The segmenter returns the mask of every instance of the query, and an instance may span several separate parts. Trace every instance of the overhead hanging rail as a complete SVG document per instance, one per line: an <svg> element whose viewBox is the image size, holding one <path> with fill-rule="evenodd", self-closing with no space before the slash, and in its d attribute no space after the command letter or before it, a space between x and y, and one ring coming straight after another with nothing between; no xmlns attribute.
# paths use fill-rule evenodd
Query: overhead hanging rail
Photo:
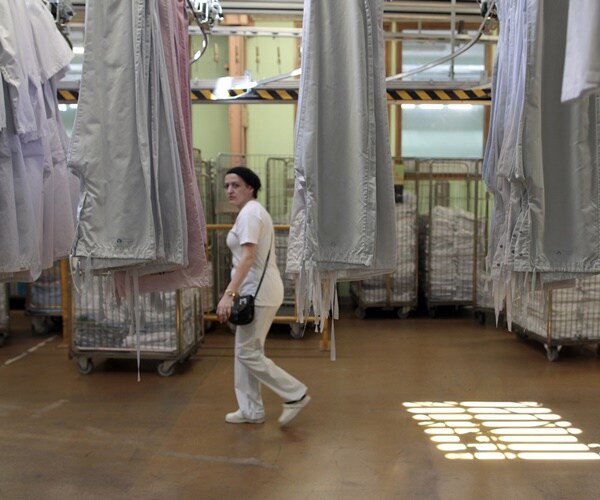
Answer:
<svg viewBox="0 0 600 500"><path fill-rule="evenodd" d="M44 2L49 9L55 21L56 27L67 42L72 50L73 46L70 36L69 24L74 15L74 9L71 0L44 0Z"/></svg>
<svg viewBox="0 0 600 500"><path fill-rule="evenodd" d="M385 80L389 82L395 80L402 79L409 76L426 71L434 67L450 61L452 63L457 56L467 51L480 40L480 39L492 18L495 11L495 0L489 0L491 1L484 2L486 10L483 16L483 20L480 24L476 34L467 44L455 51L456 38L455 29L456 20L453 18L452 22L453 26L452 33L452 47L451 53L436 60L430 62L412 70L387 77ZM457 2L451 2L454 4Z"/></svg>
<svg viewBox="0 0 600 500"><path fill-rule="evenodd" d="M448 22L451 16L455 16L456 21L463 21L467 23L478 23L481 18L481 7L477 1L458 1L454 2L435 0L410 1L406 0L384 1L384 20L388 21L425 22ZM224 14L243 14L253 16L273 16L295 18L301 19L303 14L303 1L293 0L287 1L283 0L273 1L266 0L260 1L238 0L219 0ZM74 10L83 12L86 4L85 0L71 0Z"/></svg>
<svg viewBox="0 0 600 500"><path fill-rule="evenodd" d="M437 21L448 20L453 13L458 19L467 22L478 22L481 16L480 6L474 1L459 1L451 3L447 1L411 1L398 0L396 1L384 1L384 19L389 21L394 20L413 20ZM301 17L303 12L303 1L244 1L220 0L225 12L234 14L291 16Z"/></svg>

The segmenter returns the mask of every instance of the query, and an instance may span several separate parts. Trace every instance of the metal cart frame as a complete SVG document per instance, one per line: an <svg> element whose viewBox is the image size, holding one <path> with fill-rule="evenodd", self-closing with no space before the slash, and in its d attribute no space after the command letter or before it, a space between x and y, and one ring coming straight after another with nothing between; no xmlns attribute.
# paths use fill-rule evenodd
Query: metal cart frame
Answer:
<svg viewBox="0 0 600 500"><path fill-rule="evenodd" d="M5 341L7 338L10 324L9 309L9 296L7 288L9 287L4 283L0 283L0 347L4 345Z"/></svg>
<svg viewBox="0 0 600 500"><path fill-rule="evenodd" d="M421 251L425 254L420 258L422 276L421 281L429 315L435 317L440 306L471 306L475 303L477 259L478 252L477 247L479 243L480 222L477 216L477 209L480 185L481 160L469 158L436 158L434 159L417 159L415 166L415 188L419 205L419 214L427 216L427 228L420 233L422 238ZM432 285L432 251L434 240L432 218L435 207L446 207L455 210L457 202L465 212L473 215L472 229L473 239L469 265L471 277L470 296L458 298L441 298ZM451 193L452 187L451 181L464 190L464 198L454 198ZM427 195L423 190L427 185Z"/></svg>
<svg viewBox="0 0 600 500"><path fill-rule="evenodd" d="M409 189L405 181L412 182L415 178L415 159L393 158L394 170L399 175L395 176L396 202L397 206L407 201L404 197L408 194L413 198L414 208L413 235L413 240L407 242L403 239L407 232L397 225L397 252L412 251L414 258L412 269L401 269L400 255L397 256L397 271L384 276L366 280L354 281L350 283L350 295L356 306L354 313L357 318L364 319L368 309L390 309L395 311L398 318L405 319L418 305L419 267L419 243L418 204L417 194L412 184L413 189ZM399 284L400 278L399 273L404 272L402 284L406 284L406 277L408 273L412 273L412 285L410 289L403 288L403 292L412 297L406 300L399 300L398 288L393 285ZM367 289L368 285L373 285L373 289Z"/></svg>
<svg viewBox="0 0 600 500"><path fill-rule="evenodd" d="M69 343L69 356L77 361L79 372L86 375L93 371L93 359L99 358L110 359L135 359L137 355L136 345L121 345L116 341L111 342L116 330L100 321L89 319L83 313L84 309L77 311L76 304L78 291L70 283L68 292L71 296L68 316L70 336ZM141 349L141 359L161 360L157 367L158 375L167 376L173 375L176 363L182 363L196 353L202 338L203 327L201 309L201 298L198 289L187 289L169 293L175 293L175 349L161 350L151 347L145 347ZM191 332L185 332L186 325L184 319L184 293L194 293L191 305ZM86 332L94 341L107 338L108 340L93 342L89 345L84 345L81 341L80 332ZM131 321L120 325L118 331L130 332Z"/></svg>
<svg viewBox="0 0 600 500"><path fill-rule="evenodd" d="M62 315L61 261L57 260L52 267L44 270L36 282L26 284L25 309L25 313L31 317L32 331L36 334L47 334L56 324L61 319Z"/></svg>
<svg viewBox="0 0 600 500"><path fill-rule="evenodd" d="M569 345L582 345L591 344L596 345L596 353L600 356L600 276L592 276L576 281L575 285L568 287L557 287L530 292L525 301L522 299L514 308L513 329L518 340L524 341L530 338L543 344L549 361L557 361L562 347ZM587 283L597 284L598 294L578 294L578 288ZM544 312L544 317L539 316L540 311ZM559 308L563 317L559 319ZM567 329L569 333L562 333Z"/></svg>

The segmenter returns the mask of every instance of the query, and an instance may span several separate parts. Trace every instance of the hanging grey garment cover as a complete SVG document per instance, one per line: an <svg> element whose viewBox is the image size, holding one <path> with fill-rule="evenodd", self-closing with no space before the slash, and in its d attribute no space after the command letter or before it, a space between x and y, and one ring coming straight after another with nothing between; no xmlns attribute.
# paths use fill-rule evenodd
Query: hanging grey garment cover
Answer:
<svg viewBox="0 0 600 500"><path fill-rule="evenodd" d="M139 279L139 289L141 293L170 290L192 287L208 286L208 267L205 250L206 242L206 225L193 162L191 127L191 115L189 65L189 49L188 20L185 0L159 0L158 5L162 37L168 76L179 156L181 163L186 212L188 244L188 266L173 272L143 275ZM119 272L115 278L115 285L120 296L125 293L125 273Z"/></svg>
<svg viewBox="0 0 600 500"><path fill-rule="evenodd" d="M340 279L356 279L393 270L395 265L396 231L385 84L383 29L383 2L379 0L335 0L323 1L305 0L302 45L302 69L295 149L295 183L286 271L296 276L296 289L300 315L307 314L311 304L317 317L326 317L331 306L335 309L335 280ZM327 279L326 294L322 296L321 285L323 279Z"/></svg>
<svg viewBox="0 0 600 500"><path fill-rule="evenodd" d="M486 154L486 178L495 192L494 222L502 221L502 230L495 236L493 227L490 243L489 254L497 307L506 299L507 313L514 296L525 293L539 283L548 284L600 272L600 247L598 191L598 103L596 97L588 97L569 103L561 103L562 76L564 68L568 4L561 2L549 5L537 0L525 0L522 9L524 16L515 17L510 25L504 25L501 16L500 32L513 31L516 19L524 24L526 44L522 47L515 42L499 61L496 69L501 75L516 59L525 58L524 71L513 73L515 79L497 90L511 93L509 102L521 94L520 77L525 74L521 106L513 101L515 114L504 112L505 123L493 123L490 139L496 141L496 154ZM504 129L503 140L499 141L494 127ZM498 3L504 13L508 13L504 7L510 3L506 0Z"/></svg>
<svg viewBox="0 0 600 500"><path fill-rule="evenodd" d="M568 21L566 47L566 54L562 86L562 100L567 101L587 95L591 92L600 91L600 2L596 0L569 0Z"/></svg>
<svg viewBox="0 0 600 500"><path fill-rule="evenodd" d="M126 268L156 262L152 267L145 266L143 272L154 272L172 270L187 265L187 236L181 170L176 144L169 91L155 0L136 0L129 2L106 0L101 2L88 2L86 9L85 52L78 107L72 138L68 164L80 178L82 188L76 238L72 253L76 257L84 257L94 270Z"/></svg>
<svg viewBox="0 0 600 500"><path fill-rule="evenodd" d="M598 202L598 171L599 165L598 108L597 97L590 97L571 103L561 103L562 78L565 56L567 6L563 1L551 6L541 1L528 0L528 46L522 135L519 142L518 169L522 171L526 183L527 195L521 210L521 217L513 235L512 246L515 252L514 271L536 271L555 274L545 281L573 278L573 273L587 273L600 272L600 236L599 232L600 208Z"/></svg>

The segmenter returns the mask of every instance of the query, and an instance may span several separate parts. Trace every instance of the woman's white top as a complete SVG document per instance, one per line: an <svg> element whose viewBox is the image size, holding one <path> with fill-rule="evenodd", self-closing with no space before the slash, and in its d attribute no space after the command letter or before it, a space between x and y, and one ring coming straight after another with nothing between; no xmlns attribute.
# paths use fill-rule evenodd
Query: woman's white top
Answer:
<svg viewBox="0 0 600 500"><path fill-rule="evenodd" d="M258 201L253 199L247 202L240 211L232 228L228 233L226 242L232 253L233 261L232 277L242 257L242 245L250 243L257 245L255 260L246 278L237 292L241 295L254 295L262 275L270 247L271 251L268 261L268 266L261 286L255 302L257 306L278 306L282 304L284 291L283 284L277 264L274 241L274 230L271 216L267 211Z"/></svg>

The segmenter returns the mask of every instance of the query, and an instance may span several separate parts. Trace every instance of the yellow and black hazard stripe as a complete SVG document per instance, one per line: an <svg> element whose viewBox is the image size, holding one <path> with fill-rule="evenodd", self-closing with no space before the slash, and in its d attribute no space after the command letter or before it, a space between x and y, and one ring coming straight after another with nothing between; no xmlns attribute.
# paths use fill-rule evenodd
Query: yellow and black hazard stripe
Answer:
<svg viewBox="0 0 600 500"><path fill-rule="evenodd" d="M435 89L417 90L387 89L387 99L393 101L401 101L412 102L416 101L423 102L434 102L438 103L443 102L487 101L491 100L491 89L472 89L468 90L452 89Z"/></svg>
<svg viewBox="0 0 600 500"><path fill-rule="evenodd" d="M491 100L491 89L471 89L467 90L453 89L387 89L387 101L448 103L457 102L485 102ZM191 103L230 102L238 100L242 102L294 102L298 100L299 93L298 89L232 89L228 91L228 97L222 98L217 98L210 89L191 89ZM74 103L78 101L79 90L58 89L58 100L62 103Z"/></svg>
<svg viewBox="0 0 600 500"><path fill-rule="evenodd" d="M77 103L79 95L79 90L74 90L58 89L57 93L58 101L62 103Z"/></svg>
<svg viewBox="0 0 600 500"><path fill-rule="evenodd" d="M245 101L272 101L293 102L298 100L298 90L290 89L253 89L249 90L243 89L232 89L228 91L228 97L222 98L217 98L210 89L192 89L192 103L222 101L226 102L229 100L242 99Z"/></svg>

